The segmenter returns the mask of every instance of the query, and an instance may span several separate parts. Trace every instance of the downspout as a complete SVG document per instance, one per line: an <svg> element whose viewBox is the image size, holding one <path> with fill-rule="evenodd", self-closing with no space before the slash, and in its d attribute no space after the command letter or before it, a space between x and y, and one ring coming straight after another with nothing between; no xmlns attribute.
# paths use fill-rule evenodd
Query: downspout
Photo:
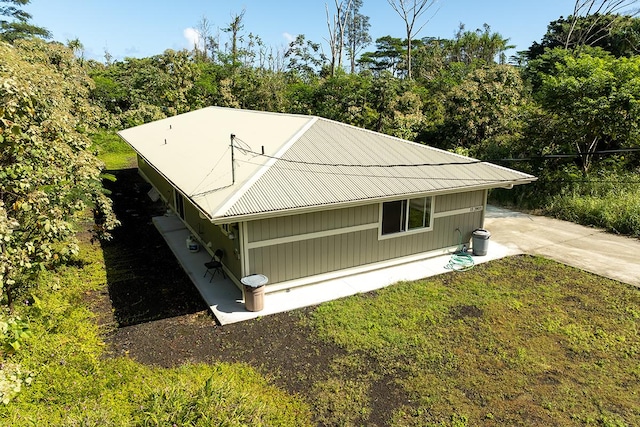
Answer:
<svg viewBox="0 0 640 427"><path fill-rule="evenodd" d="M250 274L249 268L250 264L249 259L248 240L248 229L247 222L239 222L239 238L240 250L241 272L241 276L244 277Z"/></svg>
<svg viewBox="0 0 640 427"><path fill-rule="evenodd" d="M485 214L487 209L488 189L485 189L484 192L484 205L481 214L481 228L484 228L485 218Z"/></svg>

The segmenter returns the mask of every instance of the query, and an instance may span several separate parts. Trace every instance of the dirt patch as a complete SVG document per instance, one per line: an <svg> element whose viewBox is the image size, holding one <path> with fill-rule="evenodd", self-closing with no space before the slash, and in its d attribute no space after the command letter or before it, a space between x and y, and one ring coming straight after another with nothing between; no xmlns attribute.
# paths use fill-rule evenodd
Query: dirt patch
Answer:
<svg viewBox="0 0 640 427"><path fill-rule="evenodd" d="M477 318L482 317L483 313L482 309L472 305L461 305L463 306L458 306L450 308L450 315L456 320L467 318Z"/></svg>
<svg viewBox="0 0 640 427"><path fill-rule="evenodd" d="M114 210L122 225L113 232L113 240L102 243L107 274L108 290L113 306L115 318L119 326L128 326L145 322L194 313L208 309L199 294L165 242L152 223L152 217L162 215L166 209L162 202L154 202L146 195L151 187L138 176L136 168L113 172L117 178L115 182L108 181L105 185L111 194L114 204Z"/></svg>
<svg viewBox="0 0 640 427"><path fill-rule="evenodd" d="M275 384L294 394L302 396L314 407L313 385L333 375L351 375L343 372L337 373L328 368L332 361L345 355L345 351L337 346L315 339L313 331L302 321L313 313L313 307L223 326L217 323L151 221L152 216L164 213L165 209L162 203L154 203L145 195L151 187L139 177L135 169L112 172L118 180L108 183L115 210L122 224L114 233L114 239L103 246L107 274L108 290L96 292L88 296L105 333L109 356L127 356L141 363L165 367L174 367L185 363L240 362L252 365L274 380ZM387 424L393 410L407 403L407 397L400 390L389 394L389 386L394 379L385 377L378 387L372 387L368 401L375 402L374 411L363 424L383 426Z"/></svg>

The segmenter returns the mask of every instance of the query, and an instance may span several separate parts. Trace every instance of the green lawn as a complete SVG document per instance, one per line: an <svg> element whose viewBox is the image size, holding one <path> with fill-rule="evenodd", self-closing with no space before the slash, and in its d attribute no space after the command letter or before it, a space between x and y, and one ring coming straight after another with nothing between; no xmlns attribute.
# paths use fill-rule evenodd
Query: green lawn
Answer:
<svg viewBox="0 0 640 427"><path fill-rule="evenodd" d="M398 426L557 425L640 426L640 290L540 258L520 256L483 264L466 273L451 273L428 279L389 287L371 295L361 295L321 305L309 320L322 339L338 344L348 351L350 362L333 361L331 380L342 384L333 391L333 399L350 400L365 408L374 404L366 400L367 390L383 377L395 389L406 395L408 402L393 411L391 424ZM359 388L351 387L348 382L358 378ZM358 369L364 365L375 368Z"/></svg>
<svg viewBox="0 0 640 427"><path fill-rule="evenodd" d="M135 153L131 147L112 131L105 131L103 130L91 136L94 149L97 150L98 156L105 164L107 170L114 170L135 167Z"/></svg>
<svg viewBox="0 0 640 427"><path fill-rule="evenodd" d="M0 426L203 426L311 426L310 408L300 397L292 396L270 383L263 374L243 363L188 364L174 369L146 366L125 357L109 358L103 340L104 330L100 330L93 313L88 309L96 293L106 292L106 273L100 245L82 241L80 257L73 264L54 272L43 272L37 291L16 308L16 313L30 324L29 335L21 341L21 350L2 362L18 363L25 380L30 373L32 379L30 385L23 384L21 392L8 404L0 404ZM0 391L5 389L4 378L0 377Z"/></svg>

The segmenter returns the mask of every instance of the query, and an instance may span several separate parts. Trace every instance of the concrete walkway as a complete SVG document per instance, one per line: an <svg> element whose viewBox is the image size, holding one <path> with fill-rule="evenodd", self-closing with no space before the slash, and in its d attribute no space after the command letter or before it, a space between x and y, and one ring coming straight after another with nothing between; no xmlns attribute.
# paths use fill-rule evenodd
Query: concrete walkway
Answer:
<svg viewBox="0 0 640 427"><path fill-rule="evenodd" d="M205 250L191 254L185 243L189 232L176 216L154 217L154 223L197 288L210 309L221 324L233 323L316 304L350 295L382 288L402 280L414 280L452 271L446 267L451 255L443 255L411 261L400 265L323 281L315 284L266 294L262 312L251 312L246 310L241 290L232 283L230 279L217 276L212 279L203 277L204 263L211 258ZM491 233L488 256L474 257L476 263L486 262L506 256L524 253L543 256L596 274L640 287L640 240L613 235L600 230L550 218L525 214L489 206L486 211L485 226Z"/></svg>
<svg viewBox="0 0 640 427"><path fill-rule="evenodd" d="M508 248L512 254L523 253L543 256L568 265L602 276L640 287L640 240L611 234L597 228L587 227L564 221L541 216L530 215L499 208L488 206L485 215L485 228L491 232L491 240Z"/></svg>
<svg viewBox="0 0 640 427"><path fill-rule="evenodd" d="M190 233L176 216L153 217L153 223L161 234L215 316L220 324L228 324L313 305L347 296L379 289L404 280L411 281L452 271L447 266L451 258L450 254L410 260L402 264L325 280L321 282L280 291L267 293L264 297L264 309L258 312L246 311L242 291L232 283L228 277L224 278L219 275L203 277L205 269L204 263L210 260L210 255L204 250L194 253L187 249L186 240ZM507 256L511 250L491 241L486 256L473 257L475 263L487 262Z"/></svg>

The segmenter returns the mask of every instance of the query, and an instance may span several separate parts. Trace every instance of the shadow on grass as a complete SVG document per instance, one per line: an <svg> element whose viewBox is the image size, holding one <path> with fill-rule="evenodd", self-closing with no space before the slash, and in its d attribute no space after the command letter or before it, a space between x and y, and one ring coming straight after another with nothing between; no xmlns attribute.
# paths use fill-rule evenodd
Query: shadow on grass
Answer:
<svg viewBox="0 0 640 427"><path fill-rule="evenodd" d="M193 313L207 309L197 290L177 261L162 237L152 223L152 217L163 214L166 208L162 202L152 202L147 193L151 187L138 174L136 168L108 171L116 177L115 182L107 181L103 184L111 193L114 210L122 225L115 230L111 241L102 243L109 293L112 303L115 317L120 327L133 325L150 321Z"/></svg>

